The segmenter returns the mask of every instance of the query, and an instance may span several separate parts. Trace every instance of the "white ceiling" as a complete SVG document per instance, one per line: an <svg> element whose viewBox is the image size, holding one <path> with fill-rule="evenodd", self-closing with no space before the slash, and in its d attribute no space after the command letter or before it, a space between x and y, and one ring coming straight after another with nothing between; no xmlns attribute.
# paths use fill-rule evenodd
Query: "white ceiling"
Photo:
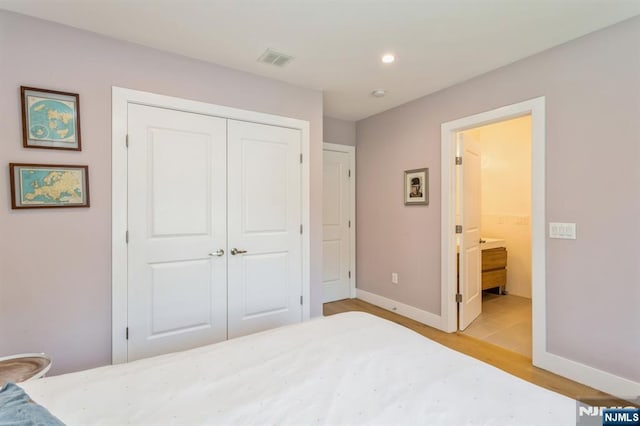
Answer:
<svg viewBox="0 0 640 426"><path fill-rule="evenodd" d="M199 59L302 86L324 91L324 115L350 120L358 120L452 85L591 32L640 14L640 0L0 0L2 8ZM256 60L267 47L296 57L285 69L260 63ZM381 64L380 57L386 52L394 52L398 60L390 65ZM389 93L383 98L374 98L370 93L375 89L385 89Z"/></svg>

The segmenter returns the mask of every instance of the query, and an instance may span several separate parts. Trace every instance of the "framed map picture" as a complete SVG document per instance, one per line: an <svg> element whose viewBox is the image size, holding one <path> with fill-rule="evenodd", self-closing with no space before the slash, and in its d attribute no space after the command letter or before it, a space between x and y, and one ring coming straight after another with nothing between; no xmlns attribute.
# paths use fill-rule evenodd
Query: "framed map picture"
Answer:
<svg viewBox="0 0 640 426"><path fill-rule="evenodd" d="M10 167L11 201L13 209L65 207L89 207L89 191L88 166L70 165L17 164L11 162Z"/></svg>
<svg viewBox="0 0 640 426"><path fill-rule="evenodd" d="M27 148L43 148L48 149L81 150L79 99L78 94L41 89L21 86L23 146Z"/></svg>
<svg viewBox="0 0 640 426"><path fill-rule="evenodd" d="M404 205L428 205L429 199L428 194L429 190L428 179L428 168L418 169L408 170L404 172Z"/></svg>

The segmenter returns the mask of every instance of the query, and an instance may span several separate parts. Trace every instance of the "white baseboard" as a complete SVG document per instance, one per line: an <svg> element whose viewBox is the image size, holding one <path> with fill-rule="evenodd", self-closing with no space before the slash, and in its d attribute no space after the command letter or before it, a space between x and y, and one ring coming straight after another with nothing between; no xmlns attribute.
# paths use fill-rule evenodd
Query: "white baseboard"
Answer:
<svg viewBox="0 0 640 426"><path fill-rule="evenodd" d="M389 299L357 288L356 291L356 297L372 304L412 319L429 326L442 330L441 323L441 316Z"/></svg>
<svg viewBox="0 0 640 426"><path fill-rule="evenodd" d="M545 351L539 356L535 357L534 366L541 368L623 399L636 399L640 394L640 384L604 371L586 365ZM356 297L377 306L399 314L440 330L445 331L441 324L441 316L365 291L357 288Z"/></svg>
<svg viewBox="0 0 640 426"><path fill-rule="evenodd" d="M640 397L640 384L604 371L589 366L548 352L545 352L535 361L534 366L541 368L586 385L623 399L634 399Z"/></svg>

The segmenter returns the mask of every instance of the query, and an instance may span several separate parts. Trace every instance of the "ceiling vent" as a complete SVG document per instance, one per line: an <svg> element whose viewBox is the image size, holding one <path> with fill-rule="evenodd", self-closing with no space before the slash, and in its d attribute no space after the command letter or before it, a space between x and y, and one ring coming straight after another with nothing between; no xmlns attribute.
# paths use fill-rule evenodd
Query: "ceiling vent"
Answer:
<svg viewBox="0 0 640 426"><path fill-rule="evenodd" d="M270 49L267 49L258 59L258 61L264 63L274 65L279 67L283 67L287 64L294 59L293 57Z"/></svg>

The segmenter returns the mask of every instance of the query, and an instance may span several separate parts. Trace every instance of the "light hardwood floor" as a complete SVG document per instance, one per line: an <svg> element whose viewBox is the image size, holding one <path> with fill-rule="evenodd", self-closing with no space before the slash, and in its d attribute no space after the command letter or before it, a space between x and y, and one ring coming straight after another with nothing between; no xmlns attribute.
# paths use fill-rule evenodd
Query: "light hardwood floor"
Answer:
<svg viewBox="0 0 640 426"><path fill-rule="evenodd" d="M324 304L323 312L325 316L351 311L363 311L397 323L406 327L445 346L485 362L532 383L575 399L580 398L605 398L613 404L622 403L628 405L628 402L619 400L603 392L533 366L530 358L489 343L461 333L446 333L358 299L348 299Z"/></svg>

